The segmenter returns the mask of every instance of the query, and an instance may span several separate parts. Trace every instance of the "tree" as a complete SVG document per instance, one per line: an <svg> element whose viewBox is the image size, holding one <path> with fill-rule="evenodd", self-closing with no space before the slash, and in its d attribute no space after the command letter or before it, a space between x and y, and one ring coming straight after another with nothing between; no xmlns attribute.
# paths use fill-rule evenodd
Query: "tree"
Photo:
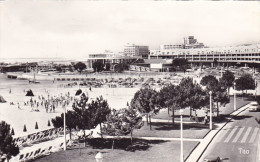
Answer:
<svg viewBox="0 0 260 162"><path fill-rule="evenodd" d="M101 137L103 137L102 134L102 128L101 123L105 122L106 120L106 115L108 115L111 111L108 104L106 100L104 100L102 96L99 97L95 99L97 100L91 100L93 101L89 104L88 105L88 110L90 114L91 118L90 119L93 126L95 126L99 124L100 126Z"/></svg>
<svg viewBox="0 0 260 162"><path fill-rule="evenodd" d="M214 103L215 101L217 108L217 116L219 116L219 107L220 105L224 105L228 103L229 103L230 100L227 91L228 86L225 85L224 80L221 82L218 81L215 76L209 75L203 77L200 83L204 86L206 86L207 92L208 90L208 95L206 96L209 96L209 91L212 91L212 98Z"/></svg>
<svg viewBox="0 0 260 162"><path fill-rule="evenodd" d="M111 67L110 63L106 63L105 65L105 69L106 71L110 71L110 67Z"/></svg>
<svg viewBox="0 0 260 162"><path fill-rule="evenodd" d="M66 127L69 129L70 133L70 140L71 138L72 129L76 129L77 125L79 121L77 120L79 120L78 117L74 111L67 111L66 114ZM64 113L62 113L61 116L58 116L52 119L53 126L56 128L64 127Z"/></svg>
<svg viewBox="0 0 260 162"><path fill-rule="evenodd" d="M82 70L83 70L87 67L86 66L83 62L79 62L75 64L74 67L74 68L80 72L81 74Z"/></svg>
<svg viewBox="0 0 260 162"><path fill-rule="evenodd" d="M211 75L206 75L208 76L205 76L201 79L200 84L204 86L206 86L207 90L210 91L214 91L217 85L218 85L218 81L215 76Z"/></svg>
<svg viewBox="0 0 260 162"><path fill-rule="evenodd" d="M62 119L63 115L63 112L62 114L62 118L61 116L56 116L55 118L51 119L52 123L55 128L59 128L64 126L63 121L63 117Z"/></svg>
<svg viewBox="0 0 260 162"><path fill-rule="evenodd" d="M124 124L123 127L124 127L128 130L130 131L131 139L131 144L133 141L133 130L136 129L140 129L143 125L142 116L135 110L131 108L122 109L123 116L123 120Z"/></svg>
<svg viewBox="0 0 260 162"><path fill-rule="evenodd" d="M62 72L62 70L61 66L56 66L56 70L60 72Z"/></svg>
<svg viewBox="0 0 260 162"><path fill-rule="evenodd" d="M19 148L15 143L12 137L11 131L10 129L10 125L5 122L6 121L1 121L0 126L0 157L4 154L6 154L7 160L8 161L13 156L17 156L15 155L19 154Z"/></svg>
<svg viewBox="0 0 260 162"><path fill-rule="evenodd" d="M179 91L180 96L179 99L179 103L180 107L184 108L185 107L189 107L190 109L190 119L192 116L192 110L196 111L196 109L199 109L207 105L208 100L207 97L206 93L201 87L199 84L193 82L192 78L183 78L180 83L178 87L180 92Z"/></svg>
<svg viewBox="0 0 260 162"><path fill-rule="evenodd" d="M255 82L251 75L249 74L245 74L243 75L239 78L235 80L236 86L235 85L236 90L242 90L242 94L244 94L244 90L246 90L246 94L247 94L247 90L251 90L249 89L254 90L256 87Z"/></svg>
<svg viewBox="0 0 260 162"><path fill-rule="evenodd" d="M148 123L148 119L149 117L150 125L150 130L152 129L151 122L151 116L158 113L159 111L159 99L157 91L154 90L150 88L141 88L140 90L135 93L134 97L131 101L131 106L132 108L137 110L140 113L144 115L146 115L147 125Z"/></svg>
<svg viewBox="0 0 260 162"><path fill-rule="evenodd" d="M174 109L179 108L179 98L180 96L178 87L172 84L168 84L170 85L165 86L160 90L159 95L159 101L160 107L167 107L168 109L168 115L170 108L172 111L172 123L174 127Z"/></svg>
<svg viewBox="0 0 260 162"><path fill-rule="evenodd" d="M232 87L235 80L235 76L234 75L231 71L227 70L227 71L222 74L224 75L220 78L219 82L224 86L227 87L228 93L228 95L230 91L230 87Z"/></svg>
<svg viewBox="0 0 260 162"><path fill-rule="evenodd" d="M106 134L113 136L112 149L114 149L114 137L117 136L125 135L129 134L126 132L125 133L123 129L121 129L123 125L123 121L122 118L121 120L122 116L119 110L117 110L113 109L110 114L108 114L106 118L107 118L107 119L103 126L102 131Z"/></svg>
<svg viewBox="0 0 260 162"><path fill-rule="evenodd" d="M259 106L260 104L260 96L256 96L256 100L258 104Z"/></svg>
<svg viewBox="0 0 260 162"><path fill-rule="evenodd" d="M24 124L23 132L27 132L26 124L25 126Z"/></svg>
<svg viewBox="0 0 260 162"><path fill-rule="evenodd" d="M128 70L129 68L129 66L125 63L120 63L116 65L115 64L115 68L114 71L120 73L124 71L124 70Z"/></svg>
<svg viewBox="0 0 260 162"><path fill-rule="evenodd" d="M219 106L223 106L224 104L224 106L231 101L230 100L230 99L228 94L226 90L226 89L221 87L221 85L220 83L217 87L216 92L215 90L212 94L213 100L214 103L215 101L217 108L217 117L219 117Z"/></svg>
<svg viewBox="0 0 260 162"><path fill-rule="evenodd" d="M38 125L36 121L35 129L38 129Z"/></svg>
<svg viewBox="0 0 260 162"><path fill-rule="evenodd" d="M51 126L50 121L49 119L48 122L47 126L49 126L47 127Z"/></svg>
<svg viewBox="0 0 260 162"><path fill-rule="evenodd" d="M95 72L100 72L104 70L104 65L101 61L98 61L94 62L92 66Z"/></svg>
<svg viewBox="0 0 260 162"><path fill-rule="evenodd" d="M79 62L75 64L74 67L74 68L80 72L81 74L82 70L84 70L86 68L86 64L82 62Z"/></svg>
<svg viewBox="0 0 260 162"><path fill-rule="evenodd" d="M132 138L133 130L135 129L139 129L143 126L142 117L142 116L138 114L136 110L129 108L131 109L129 109L123 108L125 109L116 110L112 110L110 114L107 115L107 119L103 126L102 130L105 131L103 132L114 137L119 136L131 134L131 141L132 143ZM114 149L114 139L113 137L112 149Z"/></svg>
<svg viewBox="0 0 260 162"><path fill-rule="evenodd" d="M181 71L182 70L185 74L187 67L188 69L188 60L183 58L175 58L174 60L173 58L172 65L174 67L179 67Z"/></svg>

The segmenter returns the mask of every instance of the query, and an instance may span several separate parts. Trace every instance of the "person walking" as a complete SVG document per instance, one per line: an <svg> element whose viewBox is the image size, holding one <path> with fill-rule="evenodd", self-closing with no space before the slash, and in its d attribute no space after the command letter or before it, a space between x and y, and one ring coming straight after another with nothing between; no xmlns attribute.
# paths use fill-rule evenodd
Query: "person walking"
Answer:
<svg viewBox="0 0 260 162"><path fill-rule="evenodd" d="M18 109L22 109L20 107L19 101L17 104L18 105Z"/></svg>
<svg viewBox="0 0 260 162"><path fill-rule="evenodd" d="M207 113L204 118L204 123L206 126L208 122L208 118Z"/></svg>

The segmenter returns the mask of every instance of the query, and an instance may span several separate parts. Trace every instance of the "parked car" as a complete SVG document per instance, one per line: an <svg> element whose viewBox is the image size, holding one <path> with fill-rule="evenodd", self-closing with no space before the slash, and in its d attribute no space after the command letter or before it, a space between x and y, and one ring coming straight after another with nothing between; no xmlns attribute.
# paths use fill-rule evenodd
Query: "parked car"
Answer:
<svg viewBox="0 0 260 162"><path fill-rule="evenodd" d="M249 111L259 111L260 109L260 108L257 102L251 102L249 107Z"/></svg>
<svg viewBox="0 0 260 162"><path fill-rule="evenodd" d="M222 159L218 156L209 155L204 158L204 162L222 162Z"/></svg>

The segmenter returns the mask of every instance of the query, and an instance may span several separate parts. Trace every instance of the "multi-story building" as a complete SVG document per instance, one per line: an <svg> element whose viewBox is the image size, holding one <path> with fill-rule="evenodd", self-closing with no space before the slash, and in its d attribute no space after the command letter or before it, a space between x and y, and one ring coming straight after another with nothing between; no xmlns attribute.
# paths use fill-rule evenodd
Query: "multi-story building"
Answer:
<svg viewBox="0 0 260 162"><path fill-rule="evenodd" d="M260 44L256 44L252 45L245 45L235 46L225 47L205 48L201 48L179 49L166 49L154 50L150 50L150 53L149 58L152 59L165 59L184 58L188 60L189 62L194 63L211 63L215 62L224 64L228 63L233 64L253 64L260 63Z"/></svg>
<svg viewBox="0 0 260 162"><path fill-rule="evenodd" d="M203 48L205 47L203 43L200 43L196 41L198 40L193 37L195 36L190 36L185 38L184 39L184 43L182 44L166 44L160 45L160 50L164 50L177 49L184 49L199 48Z"/></svg>
<svg viewBox="0 0 260 162"><path fill-rule="evenodd" d="M86 58L82 59L75 60L74 62L82 62L86 64L87 68L92 68L94 62L99 61L103 63L103 64L107 64L108 63L112 65L112 64L125 63L131 63L137 60L142 57L132 56L134 57L125 56L124 53L120 52L116 52L105 50L105 51L101 53L89 54Z"/></svg>
<svg viewBox="0 0 260 162"><path fill-rule="evenodd" d="M141 56L143 58L148 58L149 52L149 47L147 46L143 46L132 44L127 44L126 46L125 44L124 51L124 55L127 56L131 57L136 56Z"/></svg>
<svg viewBox="0 0 260 162"><path fill-rule="evenodd" d="M163 50L176 49L183 49L184 47L184 45L182 44L162 44L164 45L160 45L160 49Z"/></svg>
<svg viewBox="0 0 260 162"><path fill-rule="evenodd" d="M197 39L194 38L194 36L190 36L186 38L184 38L184 41L183 48L187 49L194 48L204 48L204 44L202 43L197 42Z"/></svg>

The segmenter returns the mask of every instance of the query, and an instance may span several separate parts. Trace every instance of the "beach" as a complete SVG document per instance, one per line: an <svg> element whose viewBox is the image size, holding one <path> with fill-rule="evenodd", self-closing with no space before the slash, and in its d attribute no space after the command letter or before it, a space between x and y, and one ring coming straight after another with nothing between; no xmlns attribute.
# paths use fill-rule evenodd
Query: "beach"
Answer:
<svg viewBox="0 0 260 162"><path fill-rule="evenodd" d="M101 88L97 88L91 87L91 91L88 87L81 86L78 84L82 81L76 81L78 85L64 87L65 84L76 82L74 81L57 81L53 82L53 80L40 80L40 83L37 84L29 83L28 80L11 79L7 78L7 74L0 74L0 93L7 102L5 103L0 103L0 120L3 120L10 124L12 129L13 127L15 132L14 138L15 137L23 136L43 130L48 129L53 127L48 125L48 119L52 126L51 119L54 118L64 112L64 108L60 106L56 107L55 112L46 113L44 106L39 106L39 112L31 111L32 110L31 106L27 105L25 107L24 102L31 101L29 99L38 100L39 95L43 97L48 98L48 94L53 97L63 96L69 92L71 96L75 96L76 91L80 89L89 96L89 102L101 96L107 101L111 109L118 109L127 107L127 102L130 103L136 91L140 90L140 86L136 86L131 88L120 87L114 88L110 88L106 85ZM34 97L25 96L27 91L31 89L33 91ZM66 106L67 111L72 109L72 101L70 104ZM193 78L198 84L201 78ZM256 93L259 94L260 92L260 88L258 85ZM249 90L248 93L256 94L254 90ZM24 125L26 125L27 132L23 132ZM39 129L35 129L36 122L37 122ZM231 87L230 95L233 95L233 90ZM14 103L14 105L10 105L10 101ZM19 102L20 109L17 107ZM102 78L101 74L98 78ZM155 89L159 90L159 87L155 88ZM124 78L124 75L121 76Z"/></svg>
<svg viewBox="0 0 260 162"><path fill-rule="evenodd" d="M76 91L80 89L84 92L89 95L89 102L97 97L102 96L108 103L111 109L118 109L126 107L128 101L129 104L134 94L139 88L91 88L91 92L88 87L79 87L79 85L64 88L59 85L65 82L62 82L42 81L38 84L29 84L27 80L8 79L5 74L0 74L0 93L7 102L5 103L0 103L0 120L3 120L10 124L12 129L13 127L15 132L14 137L22 136L37 132L43 130L48 129L53 127L48 125L48 121L64 112L64 109L60 106L55 109L55 112L46 113L44 106L39 106L39 112L31 111L32 110L31 106L27 105L25 107L24 102L28 102L31 98L34 100L38 100L38 96L42 96L47 98L49 93L52 96L59 96L64 95L69 92L71 96L75 95ZM25 96L29 88L33 91L34 97ZM67 111L72 109L71 103L66 107ZM26 124L27 132L23 132L24 125ZM36 122L37 122L39 129L35 129ZM14 103L14 105L10 105L10 101ZM18 107L18 102L20 106L20 110Z"/></svg>

